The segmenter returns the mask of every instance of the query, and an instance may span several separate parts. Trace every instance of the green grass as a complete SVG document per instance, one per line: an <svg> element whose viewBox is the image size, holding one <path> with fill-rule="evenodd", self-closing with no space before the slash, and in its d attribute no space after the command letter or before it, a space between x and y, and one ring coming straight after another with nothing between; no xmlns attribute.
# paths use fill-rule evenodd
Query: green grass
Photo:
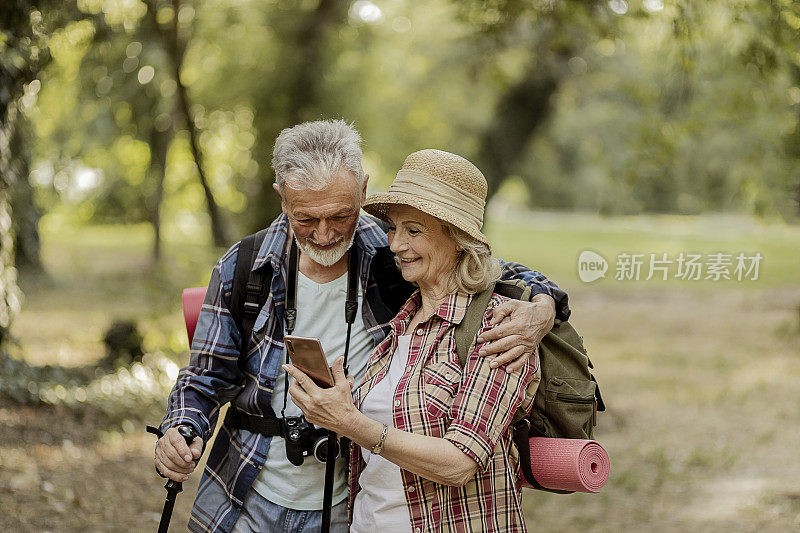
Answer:
<svg viewBox="0 0 800 533"><path fill-rule="evenodd" d="M42 227L42 258L48 273L44 276L22 276L20 281L25 297L23 313L12 326L12 334L25 340L23 352L25 359L34 364L58 364L68 366L89 364L103 357L102 335L114 319L133 319L140 325L146 350L182 354L188 347L180 306L180 296L182 288L207 285L214 262L225 251L194 240L169 240L165 242L162 261L156 265L151 258L151 231L149 225L71 227L67 224L55 224L46 220Z"/></svg>
<svg viewBox="0 0 800 533"><path fill-rule="evenodd" d="M494 205L488 216L487 235L492 243L495 255L537 268L566 288L586 285L578 277L577 263L579 254L585 250L591 250L603 256L609 263L605 278L591 283L592 289L606 290L631 289L703 289L730 288L761 289L800 284L800 227L781 224L766 224L753 219L729 215L680 216L670 215L607 218L595 215L523 212ZM676 280L677 264L673 263L669 269L669 279L663 282L658 274L651 280L645 281L651 252L659 259L664 252L669 260L675 260L680 252L703 254L704 264L708 253L733 254L734 262L730 269L731 280ZM641 280L614 280L617 255L623 252L630 254L645 254ZM759 251L763 257L757 280L734 280L735 255L741 252L749 257ZM704 268L702 277L707 276Z"/></svg>

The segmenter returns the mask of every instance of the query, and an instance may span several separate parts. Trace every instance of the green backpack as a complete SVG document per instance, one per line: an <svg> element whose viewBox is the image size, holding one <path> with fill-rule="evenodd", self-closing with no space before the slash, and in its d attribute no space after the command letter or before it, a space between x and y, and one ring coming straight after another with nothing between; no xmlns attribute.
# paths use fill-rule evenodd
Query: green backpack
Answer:
<svg viewBox="0 0 800 533"><path fill-rule="evenodd" d="M544 488L533 479L527 443L530 437L547 437L581 439L592 439L597 411L604 411L605 407L596 380L590 371L593 367L584 348L582 338L568 322L556 320L552 329L541 341L538 349L541 372L541 379L530 415L520 408L515 414L512 423L515 434L514 438L521 454L520 460L523 477L533 488L560 493L566 492ZM464 318L455 331L456 348L461 366L465 365L470 348L474 345L486 310L493 292L515 299L530 300L530 288L520 280L500 281L475 296L468 307Z"/></svg>

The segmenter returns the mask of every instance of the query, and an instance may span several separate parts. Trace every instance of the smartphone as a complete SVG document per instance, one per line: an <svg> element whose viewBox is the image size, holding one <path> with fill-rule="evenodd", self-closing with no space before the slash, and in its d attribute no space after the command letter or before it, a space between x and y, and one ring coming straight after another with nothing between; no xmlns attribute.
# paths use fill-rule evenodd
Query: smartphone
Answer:
<svg viewBox="0 0 800 533"><path fill-rule="evenodd" d="M295 366L311 377L316 384L323 388L333 387L334 381L332 373L325 356L319 339L287 335L284 340L291 364Z"/></svg>

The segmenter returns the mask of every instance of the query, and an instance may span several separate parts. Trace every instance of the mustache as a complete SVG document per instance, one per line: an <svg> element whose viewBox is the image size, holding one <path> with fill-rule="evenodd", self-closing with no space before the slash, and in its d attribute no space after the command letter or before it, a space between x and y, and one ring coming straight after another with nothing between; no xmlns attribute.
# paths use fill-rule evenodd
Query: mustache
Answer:
<svg viewBox="0 0 800 533"><path fill-rule="evenodd" d="M327 244L324 246L329 246L333 245L338 244L344 240L344 236L340 236L338 239ZM305 240L317 246L322 246L317 240L311 237L309 237L305 239Z"/></svg>

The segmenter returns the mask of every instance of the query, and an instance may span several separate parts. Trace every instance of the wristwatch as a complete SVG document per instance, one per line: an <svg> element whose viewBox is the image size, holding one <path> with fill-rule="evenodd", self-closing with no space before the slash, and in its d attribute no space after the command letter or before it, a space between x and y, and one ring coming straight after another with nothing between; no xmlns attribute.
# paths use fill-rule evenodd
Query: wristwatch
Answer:
<svg viewBox="0 0 800 533"><path fill-rule="evenodd" d="M377 444L371 448L371 453L379 456L382 451L383 446L388 432L388 426L384 423L382 432L379 440Z"/></svg>

